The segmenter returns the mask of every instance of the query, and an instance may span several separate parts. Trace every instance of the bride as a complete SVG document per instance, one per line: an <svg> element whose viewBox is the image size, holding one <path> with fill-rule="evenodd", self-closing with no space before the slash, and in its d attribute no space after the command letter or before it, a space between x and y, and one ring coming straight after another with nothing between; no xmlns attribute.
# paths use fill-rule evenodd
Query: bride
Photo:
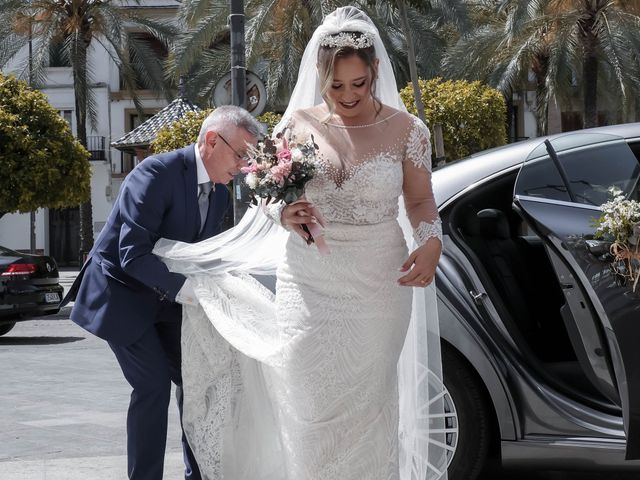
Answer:
<svg viewBox="0 0 640 480"><path fill-rule="evenodd" d="M430 133L421 121L406 112L397 92L391 65L376 28L365 14L353 7L343 7L328 15L314 34L305 50L296 87L278 130L302 140L312 134L319 147L318 173L307 185L305 202L250 209L237 227L195 246L162 240L154 250L172 270L189 276L201 306L185 306L182 339L184 404L183 425L204 478L240 480L416 480L446 478L446 448L442 437L441 370L435 292L432 282L441 249L441 226L431 188ZM326 218L324 236L331 253L325 256L306 242L302 224L316 221L311 205ZM276 273L276 297L254 278Z"/></svg>

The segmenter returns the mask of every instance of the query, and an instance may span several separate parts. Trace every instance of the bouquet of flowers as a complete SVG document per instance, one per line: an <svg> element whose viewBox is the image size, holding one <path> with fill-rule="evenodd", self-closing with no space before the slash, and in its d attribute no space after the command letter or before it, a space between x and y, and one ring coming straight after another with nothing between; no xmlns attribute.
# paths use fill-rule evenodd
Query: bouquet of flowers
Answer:
<svg viewBox="0 0 640 480"><path fill-rule="evenodd" d="M640 277L640 202L625 199L621 190L614 187L608 189L613 198L601 206L602 214L595 222L596 229L595 238L600 238L611 241L610 251L614 258L611 265L613 271L627 280L632 284L634 292Z"/></svg>
<svg viewBox="0 0 640 480"><path fill-rule="evenodd" d="M316 170L316 158L318 147L312 134L305 142L289 141L282 132L277 134L275 139L268 138L254 146L250 146L247 152L249 159L249 166L242 168L242 172L246 174L245 181L250 190L251 201L254 205L258 205L260 199L265 199L266 204L279 201L290 204L303 199L305 184L314 177ZM328 249L324 241L320 227L315 224L303 225L303 229L309 234L308 243L316 243L321 253L328 254ZM325 225L320 213L312 207L312 213L317 219L321 226Z"/></svg>
<svg viewBox="0 0 640 480"><path fill-rule="evenodd" d="M315 143L312 134L306 142L302 143L288 142L283 133L279 133L274 140L268 138L254 146L250 146L247 152L249 159L249 166L243 168L241 172L246 173L245 182L251 191L251 200L254 205L258 204L258 198L265 198L267 204L273 201L282 201L288 204L295 202L303 197L305 184L312 179L316 171L315 160L318 147Z"/></svg>

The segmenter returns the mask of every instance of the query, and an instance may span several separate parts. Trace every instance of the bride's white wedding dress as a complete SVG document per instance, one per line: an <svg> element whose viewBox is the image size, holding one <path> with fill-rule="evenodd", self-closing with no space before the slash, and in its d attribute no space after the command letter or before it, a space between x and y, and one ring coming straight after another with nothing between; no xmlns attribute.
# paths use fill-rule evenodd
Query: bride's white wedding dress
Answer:
<svg viewBox="0 0 640 480"><path fill-rule="evenodd" d="M398 197L402 195L418 245L440 235L440 222L432 193L429 132L419 120L406 113L386 108L381 121L357 129L320 122L321 112L316 108L295 113L289 125L293 139L313 134L319 149L319 171L307 185L306 196L324 216L327 224L324 234L331 253L325 257L295 234L285 235L284 257L277 270L276 296L244 273L219 275L203 274L192 276L203 308L186 307L183 334L184 427L205 479L298 480L419 480L439 478L446 468L446 458L428 445L441 427L442 416L433 413L439 403L418 404L417 395L404 392L403 376L411 377L424 397L438 398L438 384L429 384L426 362L399 370L402 346L409 358L421 357L412 348L426 348L426 342L416 343L414 331L410 345L404 345L412 314L412 288L398 286L397 281L404 273L398 270L410 253L398 220ZM271 209L276 221L280 210Z"/></svg>

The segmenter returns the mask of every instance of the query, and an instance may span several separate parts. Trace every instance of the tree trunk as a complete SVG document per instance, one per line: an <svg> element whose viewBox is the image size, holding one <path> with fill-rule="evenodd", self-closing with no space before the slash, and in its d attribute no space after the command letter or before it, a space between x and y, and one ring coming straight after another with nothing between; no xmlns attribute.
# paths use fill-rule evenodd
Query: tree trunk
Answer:
<svg viewBox="0 0 640 480"><path fill-rule="evenodd" d="M409 27L407 11L407 7L404 0L397 0L397 5L400 13L400 17L406 40L408 53L408 61L410 73L414 95L418 116L426 125L426 117L424 107L422 100L417 71L415 51Z"/></svg>
<svg viewBox="0 0 640 480"><path fill-rule="evenodd" d="M583 128L588 128L597 126L597 91L598 61L596 53L597 40L593 30L597 13L594 9L598 8L598 4L594 6L591 2L585 2L588 15L582 22L584 58L583 59L583 85L584 83L583 100L584 113L583 120Z"/></svg>
<svg viewBox="0 0 640 480"><path fill-rule="evenodd" d="M590 47L585 48L585 55L583 67L584 97L584 109L583 128L589 128L597 126L598 121L597 116L597 88L598 66L598 60L595 55L592 44Z"/></svg>
<svg viewBox="0 0 640 480"><path fill-rule="evenodd" d="M548 57L544 55L537 55L532 68L535 77L536 89L536 114L537 132L538 136L542 136L547 135L548 119L548 105L546 79L548 71Z"/></svg>
<svg viewBox="0 0 640 480"><path fill-rule="evenodd" d="M74 56L73 71L75 102L75 112L77 131L77 139L86 149L87 145L87 106L88 92L89 88L87 74L87 57L88 43L79 40L74 43L74 48L79 49ZM80 246L78 254L79 265L82 265L87 255L93 246L93 227L91 195L88 200L80 205L79 211L80 233Z"/></svg>

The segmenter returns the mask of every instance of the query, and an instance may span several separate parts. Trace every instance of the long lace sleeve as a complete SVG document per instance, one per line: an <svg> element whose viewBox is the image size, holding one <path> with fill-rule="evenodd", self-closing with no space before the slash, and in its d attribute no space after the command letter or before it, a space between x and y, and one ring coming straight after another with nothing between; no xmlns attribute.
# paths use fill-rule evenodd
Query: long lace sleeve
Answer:
<svg viewBox="0 0 640 480"><path fill-rule="evenodd" d="M414 117L410 128L405 157L403 164L403 192L406 210L413 229L415 239L418 245L423 245L430 239L435 237L442 241L442 225L438 212L432 188L431 175L432 166L431 161L431 153L430 133L428 129L419 119Z"/></svg>
<svg viewBox="0 0 640 480"><path fill-rule="evenodd" d="M269 204L262 204L263 211L268 218L278 225L283 226L281 220L282 209L286 206L284 202L273 202Z"/></svg>

